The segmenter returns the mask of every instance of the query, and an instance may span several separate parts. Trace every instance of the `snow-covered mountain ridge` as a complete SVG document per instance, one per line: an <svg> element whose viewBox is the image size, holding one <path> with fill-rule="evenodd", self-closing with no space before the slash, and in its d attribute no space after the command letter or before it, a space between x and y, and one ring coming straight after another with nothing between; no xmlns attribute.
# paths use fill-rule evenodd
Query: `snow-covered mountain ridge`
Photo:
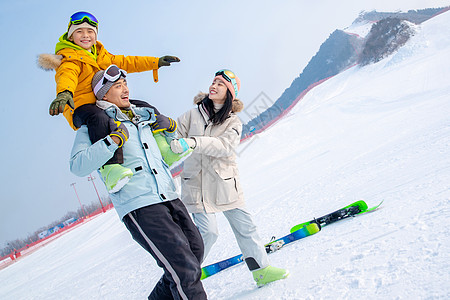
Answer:
<svg viewBox="0 0 450 300"><path fill-rule="evenodd" d="M279 119L286 111L291 109L311 87L323 81L344 71L355 64L360 64L364 65L376 62L394 52L405 43L414 32L414 24L419 24L435 16L448 11L450 7L443 7L418 10L411 10L407 12L361 12L358 18L348 27L342 30L335 30L321 46L300 74L275 102L268 106L266 97L258 97L259 102L253 103L245 110L254 117L244 125L243 132L244 137L261 132ZM259 112L254 112L256 106ZM259 110L265 107L264 111Z"/></svg>

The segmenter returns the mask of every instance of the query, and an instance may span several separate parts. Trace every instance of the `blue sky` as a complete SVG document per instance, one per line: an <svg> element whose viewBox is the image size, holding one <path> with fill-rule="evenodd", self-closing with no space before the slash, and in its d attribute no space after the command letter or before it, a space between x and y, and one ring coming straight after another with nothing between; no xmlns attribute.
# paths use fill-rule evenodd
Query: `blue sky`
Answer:
<svg viewBox="0 0 450 300"><path fill-rule="evenodd" d="M206 91L215 71L224 68L232 69L240 78L242 83L239 98L246 104L250 103L262 92L275 101L299 74L329 35L336 29L343 29L351 24L362 10L393 11L448 6L450 1L422 0L333 1L329 0L312 2L304 0L274 1L126 1L93 1L86 5L75 2L17 0L0 2L0 30L3 40L0 46L0 56L2 68L3 98L0 121L3 165L0 175L1 189L0 248L7 241L25 237L39 228L59 219L69 211L78 210L79 204L71 183L75 183L81 201L85 205L98 200L91 182L70 173L68 162L75 132L71 130L62 116L49 117L48 108L55 95L54 72L45 72L36 66L37 55L41 53L53 53L58 38L66 31L69 16L76 11L84 10L93 13L100 21L98 38L112 54L161 56L169 54L179 56L182 62L160 69L160 83L153 83L151 71L128 76L131 98L146 100L156 106L162 113L175 118L192 107L192 99L200 91ZM107 194L98 178L96 184L101 195Z"/></svg>

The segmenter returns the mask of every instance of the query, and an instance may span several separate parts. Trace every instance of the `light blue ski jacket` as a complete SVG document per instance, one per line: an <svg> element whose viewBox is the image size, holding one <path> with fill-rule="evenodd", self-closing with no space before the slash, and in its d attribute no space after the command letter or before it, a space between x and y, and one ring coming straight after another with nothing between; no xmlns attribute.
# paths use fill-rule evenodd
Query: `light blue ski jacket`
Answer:
<svg viewBox="0 0 450 300"><path fill-rule="evenodd" d="M179 198L174 181L167 165L163 160L159 149L153 136L150 124L156 121L153 109L145 107L136 107L132 105L132 109L136 115L132 122L115 105L105 101L98 101L109 116L122 122L128 128L129 138L123 146L124 161L123 166L131 169L134 174L128 183L119 191L110 195L113 204L121 220L128 213L139 208ZM77 132L70 158L70 171L80 177L86 176L103 166L113 155L118 146L109 135L93 144L90 141L87 128L84 124Z"/></svg>

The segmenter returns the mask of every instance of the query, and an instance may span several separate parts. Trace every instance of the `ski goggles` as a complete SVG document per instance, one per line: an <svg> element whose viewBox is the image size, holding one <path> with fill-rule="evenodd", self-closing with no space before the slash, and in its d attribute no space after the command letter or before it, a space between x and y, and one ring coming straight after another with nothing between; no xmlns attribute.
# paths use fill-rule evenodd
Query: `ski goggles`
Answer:
<svg viewBox="0 0 450 300"><path fill-rule="evenodd" d="M68 26L69 28L72 24L77 25L82 24L80 23L86 22L91 25L97 28L98 26L98 20L91 14L87 12L75 12L70 18L69 24Z"/></svg>
<svg viewBox="0 0 450 300"><path fill-rule="evenodd" d="M111 82L115 82L120 79L121 76L126 77L127 72L121 69L120 69L115 65L110 65L104 72L102 77L99 81L95 86L93 90L93 91L96 96L98 92L108 81Z"/></svg>
<svg viewBox="0 0 450 300"><path fill-rule="evenodd" d="M231 71L226 69L224 69L217 72L216 72L215 76L221 76L227 81L231 83L234 89L236 97L238 93L238 87L235 74Z"/></svg>

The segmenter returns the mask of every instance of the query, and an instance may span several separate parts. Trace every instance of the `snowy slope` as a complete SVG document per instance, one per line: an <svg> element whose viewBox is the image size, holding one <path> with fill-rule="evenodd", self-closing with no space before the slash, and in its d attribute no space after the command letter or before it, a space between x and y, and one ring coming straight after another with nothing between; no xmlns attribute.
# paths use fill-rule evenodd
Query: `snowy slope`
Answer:
<svg viewBox="0 0 450 300"><path fill-rule="evenodd" d="M329 212L359 199L364 199L372 206L384 199L383 209L326 227L320 233L297 242L269 256L273 265L290 268L291 277L257 290L244 264L204 280L204 285L210 299L432 299L450 299L450 233L448 227L450 191L450 37L448 33L450 13L445 13L422 24L410 42L397 53L375 65L362 68L354 67L315 88L282 120L266 132L241 145L239 155L241 177L249 209L253 214L263 240L288 233L291 226ZM114 211L110 211L0 271L0 299L145 299L162 273L150 256L133 241ZM221 234L205 264L240 253L224 218L220 216Z"/></svg>

